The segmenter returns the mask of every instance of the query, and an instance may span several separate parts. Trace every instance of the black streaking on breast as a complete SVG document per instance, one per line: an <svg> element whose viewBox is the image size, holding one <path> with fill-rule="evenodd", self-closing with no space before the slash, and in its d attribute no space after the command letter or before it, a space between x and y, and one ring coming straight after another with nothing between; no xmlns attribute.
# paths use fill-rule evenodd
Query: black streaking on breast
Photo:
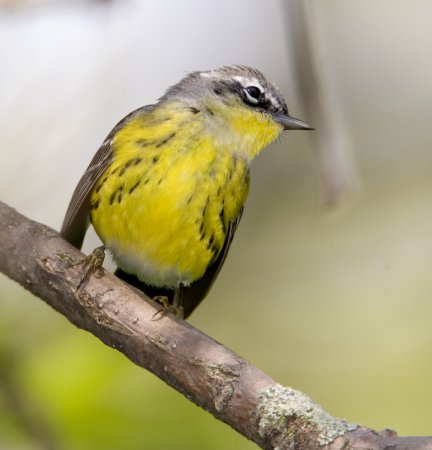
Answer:
<svg viewBox="0 0 432 450"><path fill-rule="evenodd" d="M119 204L120 203L122 199L122 192L124 188L124 184L123 184L113 191L110 197L109 202L110 205L114 205L113 204L117 196L117 200Z"/></svg>
<svg viewBox="0 0 432 450"><path fill-rule="evenodd" d="M176 133L174 131L173 133L164 138L159 142L156 145L157 148L159 148L166 144L168 142L172 139L173 139Z"/></svg>
<svg viewBox="0 0 432 450"><path fill-rule="evenodd" d="M142 180L138 180L129 190L129 194L133 194L132 193L139 185L141 181Z"/></svg>

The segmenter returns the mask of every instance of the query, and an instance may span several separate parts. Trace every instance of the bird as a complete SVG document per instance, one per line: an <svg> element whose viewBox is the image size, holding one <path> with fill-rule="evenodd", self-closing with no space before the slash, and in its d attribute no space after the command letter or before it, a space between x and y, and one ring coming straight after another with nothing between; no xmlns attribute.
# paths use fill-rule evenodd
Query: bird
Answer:
<svg viewBox="0 0 432 450"><path fill-rule="evenodd" d="M156 103L136 109L125 117L113 128L96 153L76 186L64 218L60 233L64 239L80 249L90 222L103 243L102 250L109 250L117 266L116 275L160 302L164 309L186 319L207 294L224 263L243 211L249 188L251 163L256 155L273 141L285 130L313 130L310 125L290 115L284 98L277 87L260 70L244 65L230 65L215 69L191 72L165 92Z"/></svg>

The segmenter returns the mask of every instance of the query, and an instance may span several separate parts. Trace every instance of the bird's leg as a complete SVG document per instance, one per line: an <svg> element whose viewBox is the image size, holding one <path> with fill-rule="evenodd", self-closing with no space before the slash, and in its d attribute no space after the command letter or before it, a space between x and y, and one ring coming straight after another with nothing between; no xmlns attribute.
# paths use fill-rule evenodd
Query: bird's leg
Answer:
<svg viewBox="0 0 432 450"><path fill-rule="evenodd" d="M81 289L88 280L92 274L102 266L104 261L105 255L105 247L103 244L102 246L95 248L92 253L88 255L79 261L73 264L72 267L80 265L84 265L84 270L81 276L80 281L77 287L77 291L80 291Z"/></svg>
<svg viewBox="0 0 432 450"><path fill-rule="evenodd" d="M183 282L179 282L177 287L174 292L173 302L172 307L174 312L178 317L183 318L184 314L183 306L182 306L184 290L185 286Z"/></svg>
<svg viewBox="0 0 432 450"><path fill-rule="evenodd" d="M182 304L183 296L183 292L185 285L180 281L175 289L172 304L170 304L167 296L159 296L153 297L153 300L161 304L162 305L162 309L158 311L153 315L152 320L158 320L164 316L168 313L172 313L179 318L183 318L184 314Z"/></svg>

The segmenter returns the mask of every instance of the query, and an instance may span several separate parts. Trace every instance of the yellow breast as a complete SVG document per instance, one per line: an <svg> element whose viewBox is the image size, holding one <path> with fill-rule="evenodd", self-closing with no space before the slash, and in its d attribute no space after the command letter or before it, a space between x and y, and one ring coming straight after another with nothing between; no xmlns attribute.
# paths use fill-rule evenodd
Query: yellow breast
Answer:
<svg viewBox="0 0 432 450"><path fill-rule="evenodd" d="M137 275L142 281L154 286L176 287L180 281L187 285L203 276L208 266L218 255L224 243L229 222L235 219L246 199L249 185L249 174L248 159L233 152L229 145L222 145L207 132L204 123L191 119L191 112L176 113L174 121L167 110L164 115L158 110L158 116L148 113L133 120L117 133L113 141L113 162L96 184L91 197L91 220L98 235L111 251L118 266L126 272Z"/></svg>

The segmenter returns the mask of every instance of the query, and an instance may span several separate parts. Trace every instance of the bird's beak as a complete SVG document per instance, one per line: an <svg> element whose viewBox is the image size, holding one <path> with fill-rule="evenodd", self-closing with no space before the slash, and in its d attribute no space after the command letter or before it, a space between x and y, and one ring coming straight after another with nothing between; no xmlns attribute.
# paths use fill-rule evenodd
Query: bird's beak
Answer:
<svg viewBox="0 0 432 450"><path fill-rule="evenodd" d="M276 114L273 116L275 121L281 125L282 125L284 130L315 130L312 126L305 122L291 116L282 114Z"/></svg>

